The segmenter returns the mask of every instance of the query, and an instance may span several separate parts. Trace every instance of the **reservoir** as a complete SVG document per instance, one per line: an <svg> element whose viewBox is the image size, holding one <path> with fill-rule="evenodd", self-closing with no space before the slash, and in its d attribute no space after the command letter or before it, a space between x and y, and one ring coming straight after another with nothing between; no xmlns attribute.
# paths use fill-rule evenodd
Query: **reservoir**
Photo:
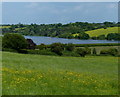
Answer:
<svg viewBox="0 0 120 97"><path fill-rule="evenodd" d="M67 43L80 44L91 44L104 43L118 43L118 41L114 41L104 40L95 40L89 39L91 40L84 40L74 39L70 39L60 38L52 37L38 36L25 36L23 37L31 39L38 45L42 43L47 44L57 43L58 42L66 44ZM120 42L120 41L119 40L119 42Z"/></svg>

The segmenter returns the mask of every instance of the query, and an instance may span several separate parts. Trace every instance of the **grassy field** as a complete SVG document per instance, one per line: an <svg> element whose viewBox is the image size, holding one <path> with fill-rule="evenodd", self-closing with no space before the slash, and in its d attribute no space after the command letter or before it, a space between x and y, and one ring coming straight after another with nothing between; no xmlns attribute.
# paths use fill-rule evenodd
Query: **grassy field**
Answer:
<svg viewBox="0 0 120 97"><path fill-rule="evenodd" d="M118 82L118 57L106 56L88 56L84 58L80 57L69 57L49 56L22 54L3 52L2 65L3 66L2 70L3 74L2 73L3 79L2 78L3 86L3 95L54 95L114 95L118 94L117 90Z"/></svg>
<svg viewBox="0 0 120 97"><path fill-rule="evenodd" d="M95 30L88 31L84 32L90 35L90 37L92 37L96 36L96 37L100 35L106 35L110 33L118 33L118 27L110 27L106 29L103 28ZM73 34L73 36L79 35L77 34Z"/></svg>
<svg viewBox="0 0 120 97"><path fill-rule="evenodd" d="M106 29L101 28L103 29L91 30L93 31L87 31L86 33L90 35L90 37L102 35L106 35L110 33L118 33L118 27L110 27Z"/></svg>
<svg viewBox="0 0 120 97"><path fill-rule="evenodd" d="M12 26L0 26L0 28L10 28Z"/></svg>

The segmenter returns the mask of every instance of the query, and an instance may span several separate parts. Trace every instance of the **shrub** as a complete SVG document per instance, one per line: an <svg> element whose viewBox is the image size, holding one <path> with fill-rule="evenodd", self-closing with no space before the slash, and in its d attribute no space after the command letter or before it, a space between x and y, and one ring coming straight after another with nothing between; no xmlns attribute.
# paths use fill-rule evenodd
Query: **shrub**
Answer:
<svg viewBox="0 0 120 97"><path fill-rule="evenodd" d="M105 55L109 54L108 50L104 50L106 49L102 50L101 49L100 54L104 54Z"/></svg>
<svg viewBox="0 0 120 97"><path fill-rule="evenodd" d="M100 35L96 38L99 40L105 40L106 39L105 35Z"/></svg>
<svg viewBox="0 0 120 97"><path fill-rule="evenodd" d="M120 40L120 33L109 33L107 36L107 40Z"/></svg>
<svg viewBox="0 0 120 97"><path fill-rule="evenodd" d="M78 37L77 35L78 39L89 39L90 38L89 34L82 32L84 33L79 33Z"/></svg>
<svg viewBox="0 0 120 97"><path fill-rule="evenodd" d="M77 52L81 57L85 57L85 56L87 53L85 49L83 48L77 48L76 50L76 54Z"/></svg>
<svg viewBox="0 0 120 97"><path fill-rule="evenodd" d="M84 48L86 52L86 54L91 54L91 49L87 47Z"/></svg>
<svg viewBox="0 0 120 97"><path fill-rule="evenodd" d="M17 53L28 54L28 51L26 49L22 49L17 51L19 52Z"/></svg>
<svg viewBox="0 0 120 97"><path fill-rule="evenodd" d="M3 37L2 43L3 47L3 48L7 48L17 50L17 51L21 49L26 49L27 47L27 42L25 38L21 35L20 34L6 33Z"/></svg>
<svg viewBox="0 0 120 97"><path fill-rule="evenodd" d="M116 56L118 54L118 50L115 48L110 48L108 51L109 54L113 56Z"/></svg>
<svg viewBox="0 0 120 97"><path fill-rule="evenodd" d="M51 52L54 52L59 55L61 56L62 54L63 49L61 47L57 46L51 50L53 51Z"/></svg>
<svg viewBox="0 0 120 97"><path fill-rule="evenodd" d="M42 43L42 44L36 46L36 49L42 50L47 48L47 46L46 45Z"/></svg>
<svg viewBox="0 0 120 97"><path fill-rule="evenodd" d="M110 55L114 56L118 55L118 50L115 48L111 48L107 50L102 50L101 49L100 54Z"/></svg>
<svg viewBox="0 0 120 97"><path fill-rule="evenodd" d="M70 44L66 44L65 48L67 49L65 50L72 51L73 51L75 47L72 43L68 43Z"/></svg>
<svg viewBox="0 0 120 97"><path fill-rule="evenodd" d="M51 46L51 51L61 56L62 54L63 49L64 51L64 45L60 43L55 43L51 44L50 48Z"/></svg>
<svg viewBox="0 0 120 97"><path fill-rule="evenodd" d="M97 40L97 37L93 36L95 37L91 37L91 39L96 40Z"/></svg>

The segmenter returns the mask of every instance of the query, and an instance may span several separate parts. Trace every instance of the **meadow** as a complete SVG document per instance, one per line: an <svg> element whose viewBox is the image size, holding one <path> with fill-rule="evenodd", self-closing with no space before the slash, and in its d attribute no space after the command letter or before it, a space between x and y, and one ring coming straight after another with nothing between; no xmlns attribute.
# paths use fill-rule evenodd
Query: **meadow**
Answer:
<svg viewBox="0 0 120 97"><path fill-rule="evenodd" d="M104 35L107 36L107 34L112 33L118 33L118 27L109 27L106 29L102 28L100 29L88 31L85 32L91 36L89 37L93 37L96 36L96 37L100 35Z"/></svg>
<svg viewBox="0 0 120 97"><path fill-rule="evenodd" d="M90 37L99 37L97 36L103 35L107 36L107 34L112 33L118 33L118 30L120 27L119 28L117 27L109 27L105 29L103 28L89 31L84 32L88 34L89 34ZM79 35L77 34L73 34L73 36Z"/></svg>
<svg viewBox="0 0 120 97"><path fill-rule="evenodd" d="M6 52L2 52L2 78L3 92L2 90L3 95L117 95L118 93L118 57L108 56L86 56L85 58L81 57L68 57L52 56L36 55L22 54Z"/></svg>

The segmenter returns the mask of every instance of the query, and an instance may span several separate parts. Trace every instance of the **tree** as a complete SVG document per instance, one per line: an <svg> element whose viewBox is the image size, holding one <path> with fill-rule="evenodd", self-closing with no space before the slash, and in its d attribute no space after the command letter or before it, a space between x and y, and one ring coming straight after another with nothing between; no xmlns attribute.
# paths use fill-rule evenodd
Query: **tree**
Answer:
<svg viewBox="0 0 120 97"><path fill-rule="evenodd" d="M87 34L85 33L81 33L78 35L78 39L89 39L91 37Z"/></svg>
<svg viewBox="0 0 120 97"><path fill-rule="evenodd" d="M98 37L94 36L92 37L91 38L91 39L96 40L98 39L96 38Z"/></svg>
<svg viewBox="0 0 120 97"><path fill-rule="evenodd" d="M100 54L103 54L115 56L118 54L118 50L115 48L109 48L111 49L106 50L108 49L102 50L101 49Z"/></svg>
<svg viewBox="0 0 120 97"><path fill-rule="evenodd" d="M50 48L51 46L51 51L56 53L57 54L61 56L62 54L62 50L63 52L64 48L63 44L59 43L55 43L51 44Z"/></svg>
<svg viewBox="0 0 120 97"><path fill-rule="evenodd" d="M36 48L40 50L46 49L48 47L44 44L42 42L39 46L38 44Z"/></svg>
<svg viewBox="0 0 120 97"><path fill-rule="evenodd" d="M107 36L107 40L120 40L120 33L109 33Z"/></svg>
<svg viewBox="0 0 120 97"><path fill-rule="evenodd" d="M20 34L6 33L3 37L3 38L2 42L3 48L7 48L14 49L18 51L21 49L26 49L27 47L27 42L25 38L21 35Z"/></svg>
<svg viewBox="0 0 120 97"><path fill-rule="evenodd" d="M66 48L65 46L66 50L71 51L73 51L75 47L72 43L66 44Z"/></svg>
<svg viewBox="0 0 120 97"><path fill-rule="evenodd" d="M110 48L108 51L109 54L113 56L116 56L118 54L118 50L115 48Z"/></svg>
<svg viewBox="0 0 120 97"><path fill-rule="evenodd" d="M93 55L96 55L97 53L95 48L93 48Z"/></svg>
<svg viewBox="0 0 120 97"><path fill-rule="evenodd" d="M86 54L91 54L91 49L87 47L84 48L86 52Z"/></svg>
<svg viewBox="0 0 120 97"><path fill-rule="evenodd" d="M96 38L100 40L105 40L106 39L105 35L100 35Z"/></svg>
<svg viewBox="0 0 120 97"><path fill-rule="evenodd" d="M87 53L85 49L83 48L77 48L76 50L76 54L77 52L81 57L85 57L85 56Z"/></svg>
<svg viewBox="0 0 120 97"><path fill-rule="evenodd" d="M107 36L107 40L113 40L115 38L115 34L113 33L109 33Z"/></svg>

